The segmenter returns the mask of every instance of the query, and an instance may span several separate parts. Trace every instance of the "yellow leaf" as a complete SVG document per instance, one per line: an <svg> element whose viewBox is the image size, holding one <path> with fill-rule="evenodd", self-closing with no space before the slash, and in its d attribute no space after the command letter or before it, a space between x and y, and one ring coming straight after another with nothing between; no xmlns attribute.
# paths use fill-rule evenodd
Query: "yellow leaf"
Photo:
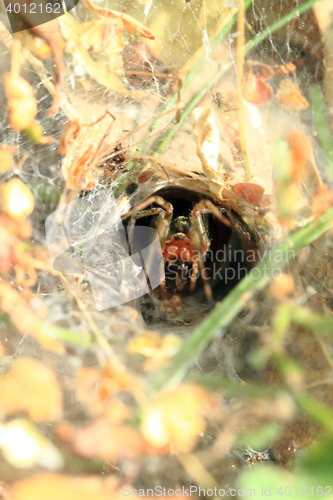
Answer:
<svg viewBox="0 0 333 500"><path fill-rule="evenodd" d="M2 145L0 148L0 172L4 172L9 170L14 167L14 162L13 157L16 153L16 149L14 146L8 145Z"/></svg>
<svg viewBox="0 0 333 500"><path fill-rule="evenodd" d="M9 120L11 127L15 130L22 130L29 127L34 118L37 114L37 102L33 95L33 91L31 85L19 75L14 75L11 73L5 73L3 76L5 91L8 101L9 115Z"/></svg>
<svg viewBox="0 0 333 500"><path fill-rule="evenodd" d="M29 499L38 500L108 500L119 500L123 497L122 493L118 493L116 489L116 482L112 477L105 480L95 477L73 477L64 475L48 473L41 473L20 481L14 485L12 493L12 500L25 500Z"/></svg>
<svg viewBox="0 0 333 500"><path fill-rule="evenodd" d="M6 460L13 466L17 468L28 468L39 465L51 470L60 469L63 465L63 460L59 452L56 447L36 430L32 423L22 419L15 419L6 424L0 426L0 447Z"/></svg>
<svg viewBox="0 0 333 500"><path fill-rule="evenodd" d="M151 359L143 365L147 371L150 371L165 365L171 357L175 355L178 351L183 341L177 336L171 334L164 336L160 336L158 333L152 332L145 335L142 335L132 340L127 347L129 353L138 353Z"/></svg>
<svg viewBox="0 0 333 500"><path fill-rule="evenodd" d="M89 425L79 428L69 425L63 425L58 428L58 436L66 442L76 454L90 458L101 458L107 460L115 460L121 458L134 458L146 451L148 444L137 431L127 426L121 425L113 425L105 418L102 420L97 420Z"/></svg>
<svg viewBox="0 0 333 500"><path fill-rule="evenodd" d="M2 192L3 196L3 207L7 214L16 219L24 218L29 215L33 211L34 207L34 198L29 188L18 178L14 178L4 185Z"/></svg>
<svg viewBox="0 0 333 500"><path fill-rule="evenodd" d="M105 87L115 91L121 95L125 95L133 98L142 99L143 94L140 92L131 92L127 91L122 82L121 78L113 74L108 70L103 61L96 61L91 58L87 49L86 50L80 40L81 28L79 24L71 15L67 14L58 18L62 34L67 41L70 42L67 46L66 51L72 54L76 61L84 67L85 71L99 83Z"/></svg>
<svg viewBox="0 0 333 500"><path fill-rule="evenodd" d="M309 107L309 103L302 94L301 90L298 84L290 79L291 78L286 78L281 81L279 88L277 92L276 96L280 105L285 109L291 111L299 111L307 109Z"/></svg>
<svg viewBox="0 0 333 500"><path fill-rule="evenodd" d="M172 446L172 451L181 452L188 452L192 450L200 434L205 428L205 423L203 415L207 409L208 395L202 388L188 385L181 385L174 390L159 394L156 398L145 410L142 421L141 429L144 436L151 445L158 447L164 447L168 445Z"/></svg>
<svg viewBox="0 0 333 500"><path fill-rule="evenodd" d="M29 358L19 358L14 362L10 371L0 379L0 413L5 414L11 414L17 411L25 411L32 420L37 421L53 420L61 417L62 411L62 393L57 380L52 370L36 360Z"/></svg>

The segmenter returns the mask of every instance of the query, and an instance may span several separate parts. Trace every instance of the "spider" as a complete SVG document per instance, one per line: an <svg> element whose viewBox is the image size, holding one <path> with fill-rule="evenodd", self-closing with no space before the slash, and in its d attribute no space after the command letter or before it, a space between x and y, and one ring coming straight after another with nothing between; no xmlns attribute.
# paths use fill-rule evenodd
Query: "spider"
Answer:
<svg viewBox="0 0 333 500"><path fill-rule="evenodd" d="M123 216L123 218L131 217L128 225L129 233L139 219L154 216L153 223L160 241L165 269L165 280L161 283L160 287L163 292L168 291L172 294L183 291L188 283L190 293L195 290L198 277L201 276L206 297L208 301L212 301L212 292L205 270L205 257L211 245L208 233L207 223L204 219L204 214L208 213L212 214L227 227L231 228L231 223L209 199L203 199L195 203L187 215L178 215L174 217L174 205L156 193ZM158 206L146 208L153 204Z"/></svg>

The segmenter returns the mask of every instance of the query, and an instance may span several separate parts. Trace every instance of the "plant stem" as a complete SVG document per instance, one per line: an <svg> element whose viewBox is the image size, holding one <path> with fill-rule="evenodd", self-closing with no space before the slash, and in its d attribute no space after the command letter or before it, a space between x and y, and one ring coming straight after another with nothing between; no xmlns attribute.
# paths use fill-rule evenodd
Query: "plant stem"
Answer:
<svg viewBox="0 0 333 500"><path fill-rule="evenodd" d="M317 86L313 86L310 90L310 97L312 108L313 117L315 129L317 133L318 139L321 146L325 155L328 165L331 179L333 179L333 143L332 132L328 121L327 116L325 109L325 103L323 95L321 89Z"/></svg>
<svg viewBox="0 0 333 500"><path fill-rule="evenodd" d="M223 64L216 73L202 88L187 106L183 110L179 124L172 128L165 138L155 152L161 154L165 148L174 136L181 125L189 115L194 108L201 100L207 92L233 65L233 60L231 59ZM308 0L307 2L293 9L275 22L247 43L244 48L244 56L260 43L271 35L276 31L284 26L296 16L303 13L320 0ZM245 3L245 8L248 7L248 2Z"/></svg>
<svg viewBox="0 0 333 500"><path fill-rule="evenodd" d="M211 54L221 42L224 38L230 31L232 27L236 21L237 11L215 37L210 44L209 49L209 53ZM207 59L207 53L205 53L196 63L193 67L188 73L184 79L180 92L184 92L193 79ZM163 114L170 109L176 104L177 100L177 93L174 93L173 95L166 105L162 112ZM151 129L151 131L156 129L162 124L161 120L155 122L154 126ZM245 10L252 4L252 0L245 0L244 8ZM146 145L146 142L143 142L138 149L139 152L143 151ZM228 68L224 68L226 72L232 65L230 60L230 64L228 64ZM201 90L200 95L204 95ZM187 113L187 116L193 108ZM181 120L180 123L181 123L185 120Z"/></svg>
<svg viewBox="0 0 333 500"><path fill-rule="evenodd" d="M239 111L238 112L238 120L240 144L246 173L247 180L250 180L251 174L247 153L244 126L244 104L242 88L242 84L244 60L244 56L245 36L244 31L245 17L244 0L239 0L238 25L238 33L236 55L237 79L237 91Z"/></svg>

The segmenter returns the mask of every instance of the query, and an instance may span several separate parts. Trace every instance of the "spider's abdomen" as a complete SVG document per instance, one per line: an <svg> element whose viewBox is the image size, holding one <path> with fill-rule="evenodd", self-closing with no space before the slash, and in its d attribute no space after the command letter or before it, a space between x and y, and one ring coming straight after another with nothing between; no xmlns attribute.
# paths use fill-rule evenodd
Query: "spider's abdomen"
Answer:
<svg viewBox="0 0 333 500"><path fill-rule="evenodd" d="M179 260L185 262L191 262L195 261L198 257L197 252L194 248L190 240L187 236L182 233L176 233L165 245L163 253L164 261L174 261Z"/></svg>

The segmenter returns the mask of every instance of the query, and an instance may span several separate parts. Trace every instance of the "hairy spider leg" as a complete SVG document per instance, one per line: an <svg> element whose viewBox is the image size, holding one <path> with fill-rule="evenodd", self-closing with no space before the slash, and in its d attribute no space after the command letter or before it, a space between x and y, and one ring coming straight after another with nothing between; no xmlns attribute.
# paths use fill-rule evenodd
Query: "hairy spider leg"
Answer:
<svg viewBox="0 0 333 500"><path fill-rule="evenodd" d="M137 220L141 218L146 217L153 215L158 215L158 221L162 220L165 214L165 210L160 207L156 207L149 209L140 211L132 215L128 227L128 240L132 249L134 227ZM146 277L150 292L152 292L152 290L149 278L147 271L150 267L151 259L150 253L148 257L148 263L146 260L146 265L143 269Z"/></svg>
<svg viewBox="0 0 333 500"><path fill-rule="evenodd" d="M138 219L154 215L158 215L157 222L157 224L162 220L164 219L165 211L163 208L159 207L155 207L150 209L145 210L141 210L141 211L132 215L130 220L129 227L134 227L135 224Z"/></svg>
<svg viewBox="0 0 333 500"><path fill-rule="evenodd" d="M193 228L189 235L191 241L195 249L199 251L199 257L196 262L192 264L192 271L190 289L193 291L195 287L197 277L196 277L198 267L203 281L205 293L207 300L212 300L212 291L206 276L204 264L204 258L210 246L210 242L208 236L202 217L203 213L211 213L224 224L231 228L231 224L229 220L221 214L220 210L209 200L200 200L193 208L189 216L190 221ZM194 273L194 268L196 272Z"/></svg>
<svg viewBox="0 0 333 500"><path fill-rule="evenodd" d="M146 207L154 203L161 206L165 214L160 213L160 220L159 220L156 228L160 241L162 249L163 250L167 239L171 222L173 215L173 208L172 204L168 202L161 197L156 195L150 197L146 200L130 211L121 218L126 218L133 215L138 212L142 212ZM145 210L146 214L141 216L142 217L149 215ZM136 220L141 217L137 217Z"/></svg>
<svg viewBox="0 0 333 500"><path fill-rule="evenodd" d="M214 203L209 200L205 199L197 203L193 208L191 212L191 214L195 217L197 217L197 213L201 214L206 213L211 213L219 220L225 225L228 227L232 227L232 225L229 219L222 215L220 209L215 206Z"/></svg>
<svg viewBox="0 0 333 500"><path fill-rule="evenodd" d="M228 210L227 213L230 220L237 231L241 234L249 241L251 240L250 234L244 230L244 229L239 221L235 216L232 210Z"/></svg>
<svg viewBox="0 0 333 500"><path fill-rule="evenodd" d="M158 215L156 226L156 230L159 238L162 250L163 252L168 235L171 222L173 215L173 208L172 204L168 202L161 197L156 195L152 196L142 203L133 209L123 216L123 218L131 216L130 225L133 231L135 222L140 218L151 215ZM160 205L160 207L156 207L146 210L144 208L154 203ZM165 279L160 285L161 289L165 291Z"/></svg>
<svg viewBox="0 0 333 500"><path fill-rule="evenodd" d="M198 270L202 278L204 289L205 294L208 301L212 300L212 293L211 288L207 280L205 272L204 263L204 257L206 253L209 248L210 244L207 233L200 214L200 222L195 218L193 217L191 212L190 216L190 220L193 228L188 234L188 236L194 249L199 253L199 257L193 260L192 265L192 271L190 279L190 290L192 291L195 289L196 281L198 277Z"/></svg>

